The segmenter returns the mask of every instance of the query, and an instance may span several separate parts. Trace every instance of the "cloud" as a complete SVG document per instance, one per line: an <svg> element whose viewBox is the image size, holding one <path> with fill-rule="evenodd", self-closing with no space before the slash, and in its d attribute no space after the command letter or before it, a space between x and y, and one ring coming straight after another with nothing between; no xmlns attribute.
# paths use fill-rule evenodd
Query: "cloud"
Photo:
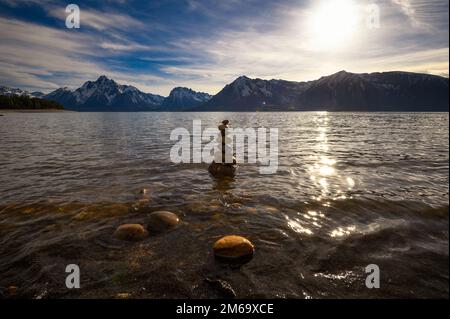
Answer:
<svg viewBox="0 0 450 319"><path fill-rule="evenodd" d="M0 27L2 31L0 38L2 45L0 49L0 81L5 84L23 87L33 90L41 90L48 91L62 86L75 87L90 79L94 79L103 73L119 80L131 81L141 88L150 88L149 83L158 81L163 84L167 81L159 76L133 74L129 71L119 72L104 66L100 63L90 60L89 56L104 56L105 52L99 51L96 37L63 29L56 29L12 19L0 18Z"/></svg>
<svg viewBox="0 0 450 319"><path fill-rule="evenodd" d="M144 28L146 25L142 22L132 17L125 14L120 14L112 12L106 12L93 9L87 9L80 7L80 25L84 27L89 27L99 31L107 31L128 30L130 29L135 30ZM49 15L58 19L65 21L67 14L64 6L48 5L46 6Z"/></svg>
<svg viewBox="0 0 450 319"><path fill-rule="evenodd" d="M392 0L393 2L394 3L398 5L406 15L412 19L415 19L415 10L412 5L410 0Z"/></svg>
<svg viewBox="0 0 450 319"><path fill-rule="evenodd" d="M410 21L412 26L416 28L427 30L431 32L436 31L443 27L446 23L448 29L448 1L442 0L390 0L400 8L402 12Z"/></svg>
<svg viewBox="0 0 450 319"><path fill-rule="evenodd" d="M446 74L448 69L448 12L448 2L433 0L429 2L422 0L380 0L381 28L370 30L364 24L364 5L369 4L369 0L357 1L360 23L351 36L340 41L339 46L329 50L313 45L314 36L307 23L308 17L317 13L316 2L286 1L275 2L235 0L231 2L190 0L186 2L167 0L150 8L127 5L126 13L118 13L118 4L108 1L96 7L81 6L81 28L77 30L64 29L65 10L50 0L40 4L48 16L38 20L24 16L22 20L0 15L0 81L5 84L31 89L49 90L61 86L75 87L102 74L109 76L120 82L132 84L143 91L167 95L173 86L185 86L213 94L240 75L270 79L277 78L300 81L309 80L344 69L355 72L395 70L428 72L435 74ZM27 1L6 0L12 5L36 4L33 0ZM55 28L55 21L62 24L60 28ZM327 26L323 32L333 29Z"/></svg>
<svg viewBox="0 0 450 319"><path fill-rule="evenodd" d="M330 52L311 46L305 17L314 13L314 7L304 7L294 10L281 6L278 11L273 11L273 19L280 22L268 30L264 28L251 28L236 30L224 30L210 36L185 39L176 43L180 51L188 51L203 58L200 62L174 66L170 65L162 67L163 71L179 79L189 80L206 85L215 92L238 76L244 74L251 77L259 77L267 79L278 78L297 81L310 80L344 69L356 72L387 70L423 71L431 73L442 74L448 66L448 44L440 42L441 37L431 37L424 41L425 35L418 34L412 29L404 28L401 18L393 12L385 12L390 7L384 5L383 28L369 31L361 15L358 30L347 43L342 43L341 47ZM364 6L360 6L360 13L364 12Z"/></svg>
<svg viewBox="0 0 450 319"><path fill-rule="evenodd" d="M7 5L11 7L17 7L25 5L44 5L53 1L49 0L6 0L0 0L1 3L5 3Z"/></svg>

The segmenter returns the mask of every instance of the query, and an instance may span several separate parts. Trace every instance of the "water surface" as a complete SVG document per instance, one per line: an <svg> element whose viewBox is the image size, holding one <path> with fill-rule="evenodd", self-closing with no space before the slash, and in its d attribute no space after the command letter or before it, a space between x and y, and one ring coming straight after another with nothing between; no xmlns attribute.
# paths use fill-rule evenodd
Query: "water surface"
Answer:
<svg viewBox="0 0 450 319"><path fill-rule="evenodd" d="M221 292L206 282L204 278L221 278L232 285L238 297L325 298L333 297L344 298L448 297L448 200L449 166L448 113L300 113L44 113L40 114L10 113L0 118L0 296L10 297L10 286L17 286L16 296L34 298L113 297L126 292L131 298L180 297L208 298L221 296ZM207 173L208 164L173 164L169 158L171 129L183 126L191 131L193 119L200 119L205 127L215 127L220 120L229 119L234 127L279 127L279 168L275 175L261 175L257 165L242 164L235 179L217 180ZM146 223L150 212L162 209L177 213L183 221L180 227L137 243L121 242L111 235L121 223ZM214 259L211 249L213 242L225 234L244 235L255 244L256 250L252 260L240 265L225 264ZM65 266L71 262L81 266L81 289L74 291L65 288ZM377 263L381 270L381 289L366 289L364 266ZM143 188L148 189L148 195L139 194Z"/></svg>

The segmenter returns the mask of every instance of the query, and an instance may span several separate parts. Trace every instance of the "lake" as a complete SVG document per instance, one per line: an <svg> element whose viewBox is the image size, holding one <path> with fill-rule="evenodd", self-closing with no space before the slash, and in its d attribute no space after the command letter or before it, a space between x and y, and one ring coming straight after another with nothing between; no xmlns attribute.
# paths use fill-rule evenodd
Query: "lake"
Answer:
<svg viewBox="0 0 450 319"><path fill-rule="evenodd" d="M276 112L270 113L9 113L0 118L0 297L9 297L14 286L14 296L32 298L109 298L125 294L131 298L221 298L221 291L205 279L221 279L227 281L240 298L424 298L435 297L448 298L449 288L448 186L449 182L449 113L384 113ZM279 128L278 171L274 174L260 174L258 165L242 163L235 178L217 179L208 173L208 164L175 164L170 161L171 131L179 126L192 132L192 121L198 119L204 127L215 127L224 119L229 119L233 127ZM159 210L168 210L177 214L183 222L177 228L131 243L113 238L114 230L123 223L146 223L149 213ZM225 263L214 258L212 246L217 239L228 234L243 235L256 245L252 260L239 264ZM64 268L69 264L78 264L81 275L81 289L66 289ZM367 289L365 267L370 264L379 265L380 289Z"/></svg>

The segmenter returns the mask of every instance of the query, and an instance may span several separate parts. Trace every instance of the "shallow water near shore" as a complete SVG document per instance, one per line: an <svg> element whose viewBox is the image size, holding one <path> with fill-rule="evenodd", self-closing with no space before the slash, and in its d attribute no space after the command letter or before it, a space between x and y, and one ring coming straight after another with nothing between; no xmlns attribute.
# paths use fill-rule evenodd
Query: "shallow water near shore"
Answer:
<svg viewBox="0 0 450 319"><path fill-rule="evenodd" d="M204 279L221 279L227 281L240 298L414 298L449 297L448 204L449 162L448 113L356 113L296 112L285 113L7 113L0 120L0 298L20 297L35 298L113 298L124 294L130 298L221 298L223 293ZM183 127L192 132L193 119L201 119L203 127L216 127L220 120L229 119L234 127L279 128L279 166L276 174L260 175L258 165L240 164L236 178L216 179L207 173L208 164L175 164L170 161L169 152L174 143L169 138L173 128ZM116 227L124 223L147 223L150 212L166 209L177 214L183 222L174 229L156 234L138 242L119 241L112 236ZM228 264L213 258L212 245L218 238L230 234L243 235L255 244L254 258L244 264ZM65 266L76 263L81 269L81 289L70 290L65 287ZM367 289L365 266L377 263L381 272L381 289Z"/></svg>

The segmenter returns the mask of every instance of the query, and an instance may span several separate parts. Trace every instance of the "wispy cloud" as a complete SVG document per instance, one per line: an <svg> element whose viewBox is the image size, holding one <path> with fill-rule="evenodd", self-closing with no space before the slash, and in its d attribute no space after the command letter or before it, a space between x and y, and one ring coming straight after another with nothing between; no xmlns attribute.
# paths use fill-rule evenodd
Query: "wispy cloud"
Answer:
<svg viewBox="0 0 450 319"><path fill-rule="evenodd" d="M118 72L88 58L102 54L98 49L96 38L82 33L73 33L63 29L56 29L12 19L0 18L0 28L2 32L1 36L0 57L1 68L0 77L0 82L11 85L24 86L31 89L48 91L63 86L76 87L88 79L93 79L102 74L106 74L115 78L130 81L142 88L151 88L147 83L154 81L165 83L165 78L149 75L130 75L130 72Z"/></svg>
<svg viewBox="0 0 450 319"><path fill-rule="evenodd" d="M372 1L332 0L352 3L359 20L357 28L335 48L325 49L314 44L317 40L308 23L310 17L318 14L318 1L241 1L165 0L157 3L127 2L112 0L95 5L81 3L81 28L77 30L64 29L65 5L57 1L13 0L0 0L0 6L7 6L0 19L0 81L5 84L31 89L50 90L60 86L75 87L102 74L133 85L145 91L166 95L172 87L180 85L211 93L215 93L239 75L264 78L281 78L289 80L308 80L343 69L356 72L395 70L416 71L448 75L448 1L430 0L377 0L381 14L381 28L369 30L364 23L364 7ZM44 15L37 18L36 10L31 14L23 9L40 6ZM328 25L322 32L334 31L333 26Z"/></svg>
<svg viewBox="0 0 450 319"><path fill-rule="evenodd" d="M392 0L393 3L398 6L411 23L413 27L427 29L430 31L435 31L442 27L446 20L448 26L448 1L436 0Z"/></svg>
<svg viewBox="0 0 450 319"><path fill-rule="evenodd" d="M82 25L93 28L99 31L108 31L108 32L120 30L139 30L147 26L142 22L128 15L111 12L104 12L93 9L83 9L80 14ZM58 19L65 21L66 17L65 7L54 5L47 5L48 14Z"/></svg>
<svg viewBox="0 0 450 319"><path fill-rule="evenodd" d="M424 42L420 37L415 37L412 29L406 29L398 22L402 19L394 14L382 16L383 28L370 31L364 23L364 19L360 19L358 33L352 36L352 41L331 52L324 50L316 50L309 45L309 36L305 19L315 7L304 7L293 10L282 6L273 12L275 19L278 14L282 16L278 21L277 27L269 30L254 28L236 31L225 30L211 37L190 39L177 42L181 51L188 50L205 58L199 63L186 65L162 67L164 71L180 78L203 80L212 90L216 90L239 75L245 74L249 76L269 79L280 78L291 80L309 80L344 69L356 72L398 70L428 72L442 75L448 73L448 44L440 42ZM359 12L364 13L364 6L360 6ZM390 7L382 6L382 10Z"/></svg>

